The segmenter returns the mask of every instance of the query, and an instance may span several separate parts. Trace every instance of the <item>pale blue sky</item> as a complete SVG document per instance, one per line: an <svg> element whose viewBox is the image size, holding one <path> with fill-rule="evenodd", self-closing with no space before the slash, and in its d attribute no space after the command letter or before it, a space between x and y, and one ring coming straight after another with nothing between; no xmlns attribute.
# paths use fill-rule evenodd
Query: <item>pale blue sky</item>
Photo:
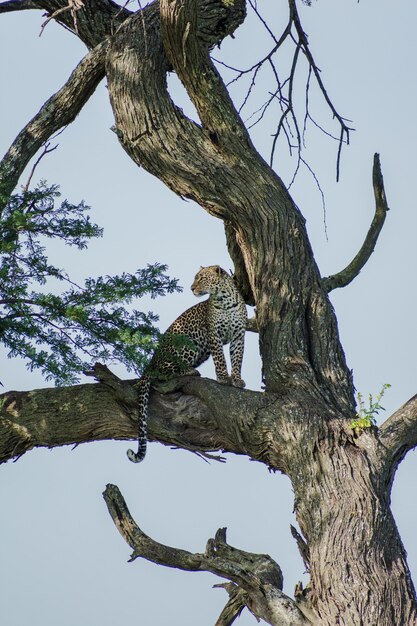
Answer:
<svg viewBox="0 0 417 626"><path fill-rule="evenodd" d="M3 623L12 626L39 624L43 626L113 626L132 620L143 625L208 626L214 624L227 598L224 591L210 589L219 579L211 575L176 572L141 561L128 565L129 549L112 524L101 495L107 482L117 483L142 529L160 542L199 552L219 526L228 526L230 543L246 550L269 553L283 568L286 592L292 595L294 584L303 577L303 567L288 528L293 523L290 481L280 475L270 475L263 465L229 455L227 464L205 463L191 454L151 443L146 462L135 467L126 460L126 443L108 442L50 451L39 450L1 468L0 483L3 511L0 521L0 598ZM357 252L373 216L371 173L373 152L380 152L390 212L373 257L352 286L332 294L346 355L359 391L377 393L385 382L393 384L384 402L387 416L417 391L415 356L417 206L414 194L417 96L414 43L417 6L413 0L390 1L318 0L311 8L300 6L303 23L327 88L339 112L354 122L350 148L343 150L341 182L335 183L336 145L311 128L307 154L326 194L328 242L325 235L321 199L312 177L302 172L291 191L306 219L310 237L323 276L343 268ZM42 162L37 175L61 186L64 197L76 202L83 198L93 209L91 217L105 229L104 237L82 254L54 246L50 256L77 278L133 270L154 261L168 262L170 274L179 278L185 292L154 301L151 306L160 316L161 330L196 300L188 288L199 266L216 263L231 268L225 245L222 224L191 202L183 202L128 159L110 128L113 122L104 82L73 124L57 139L61 147ZM39 39L42 14L34 11L0 15L1 79L2 84L0 150L2 154L25 123L63 82L86 51L77 39L51 22ZM397 474L393 495L393 507L415 579L417 575L416 454L410 453ZM252 21L222 46L221 59L245 67L271 45ZM28 373L22 363L9 361L1 354L0 375L6 389L30 389L45 385L38 373ZM259 389L260 368L255 335L248 334L243 374L249 388ZM257 1L261 10L269 6L271 25L279 35L286 22L285 2ZM264 155L268 157L276 110L265 126L254 129L253 140ZM284 146L275 158L275 167L288 183L294 167ZM330 116L313 94L311 103L320 122L327 123ZM179 89L173 86L180 105L193 116ZM243 626L257 623L246 611L238 623ZM259 80L265 91L270 88L267 75ZM213 377L211 363L203 371ZM244 97L237 91L237 104Z"/></svg>

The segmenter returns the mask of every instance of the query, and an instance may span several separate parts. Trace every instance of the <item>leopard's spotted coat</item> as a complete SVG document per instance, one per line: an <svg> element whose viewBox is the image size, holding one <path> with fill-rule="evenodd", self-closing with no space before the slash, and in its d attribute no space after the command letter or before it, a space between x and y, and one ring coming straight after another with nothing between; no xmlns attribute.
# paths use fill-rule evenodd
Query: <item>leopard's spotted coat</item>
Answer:
<svg viewBox="0 0 417 626"><path fill-rule="evenodd" d="M163 379L186 374L200 365L212 355L218 382L243 388L245 384L241 377L241 370L244 348L244 339L247 317L245 304L231 276L219 266L201 267L195 278L191 288L195 296L209 295L208 299L188 309L177 318L166 331L138 385L138 453L128 449L127 454L132 462L141 462L145 456L147 441L147 413L150 387L152 379ZM230 342L231 374L229 377L222 346Z"/></svg>

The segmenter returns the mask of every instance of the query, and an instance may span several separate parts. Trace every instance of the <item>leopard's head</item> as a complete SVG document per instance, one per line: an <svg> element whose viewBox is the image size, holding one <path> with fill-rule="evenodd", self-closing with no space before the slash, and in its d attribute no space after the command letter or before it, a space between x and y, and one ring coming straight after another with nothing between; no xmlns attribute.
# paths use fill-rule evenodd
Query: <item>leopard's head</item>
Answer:
<svg viewBox="0 0 417 626"><path fill-rule="evenodd" d="M229 274L218 265L213 265L215 266L201 267L194 279L191 289L194 295L198 296L202 296L206 294L214 294L218 292L226 282L231 280Z"/></svg>

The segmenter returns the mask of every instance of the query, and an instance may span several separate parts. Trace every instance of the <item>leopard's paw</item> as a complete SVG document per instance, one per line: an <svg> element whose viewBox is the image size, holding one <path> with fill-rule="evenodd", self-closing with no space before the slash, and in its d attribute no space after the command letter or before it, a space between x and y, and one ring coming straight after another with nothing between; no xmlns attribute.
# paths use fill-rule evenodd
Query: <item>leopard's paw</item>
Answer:
<svg viewBox="0 0 417 626"><path fill-rule="evenodd" d="M231 385L238 388L244 388L246 385L244 380L239 377L240 378L232 377L231 378Z"/></svg>

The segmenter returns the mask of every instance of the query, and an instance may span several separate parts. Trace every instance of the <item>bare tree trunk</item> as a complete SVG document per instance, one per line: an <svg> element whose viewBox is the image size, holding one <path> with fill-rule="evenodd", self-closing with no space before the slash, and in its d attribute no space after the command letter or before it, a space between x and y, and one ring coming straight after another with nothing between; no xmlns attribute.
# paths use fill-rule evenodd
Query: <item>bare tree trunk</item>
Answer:
<svg viewBox="0 0 417 626"><path fill-rule="evenodd" d="M365 431L358 438L348 424L355 414L354 388L339 339L336 318L326 292L352 278L361 260L341 278L321 279L307 236L303 218L278 176L255 151L249 136L209 55L209 49L235 30L245 17L245 0L161 0L134 14L103 0L92 0L77 12L77 35L93 50L85 59L91 75L83 86L82 72L75 76L80 96L63 86L59 120L49 127L43 123L51 114L44 108L32 122L39 133L35 144L31 133L23 134L2 165L7 176L16 176L43 137L75 116L105 71L119 142L132 159L180 195L192 199L212 215L224 220L230 253L235 263L237 280L248 301L255 304L266 393L229 389L212 381L185 378L151 395L149 435L154 439L204 454L220 449L250 456L289 476L295 493L295 508L302 535L296 535L312 578L306 590L299 588L294 602L283 594L278 565L242 552L237 564L221 532L203 555L180 554L147 538L145 542L116 489L106 490L106 503L120 531L138 555L170 566L214 571L230 581L230 601L218 624L231 624L243 605L272 625L317 623L323 626L384 626L417 624L416 601L403 547L389 505L394 471L407 450L417 443L417 407L413 400L383 428ZM99 385L3 395L0 458L6 460L38 446L53 446L105 438L134 438L136 398L133 384L117 380L107 369L96 366L94 373ZM201 123L192 122L174 105L167 88L167 72L177 72L197 110ZM66 6L62 0L31 0L30 5L54 12ZM55 19L74 29L71 11L58 13ZM370 234L367 240L370 256L377 234Z"/></svg>

